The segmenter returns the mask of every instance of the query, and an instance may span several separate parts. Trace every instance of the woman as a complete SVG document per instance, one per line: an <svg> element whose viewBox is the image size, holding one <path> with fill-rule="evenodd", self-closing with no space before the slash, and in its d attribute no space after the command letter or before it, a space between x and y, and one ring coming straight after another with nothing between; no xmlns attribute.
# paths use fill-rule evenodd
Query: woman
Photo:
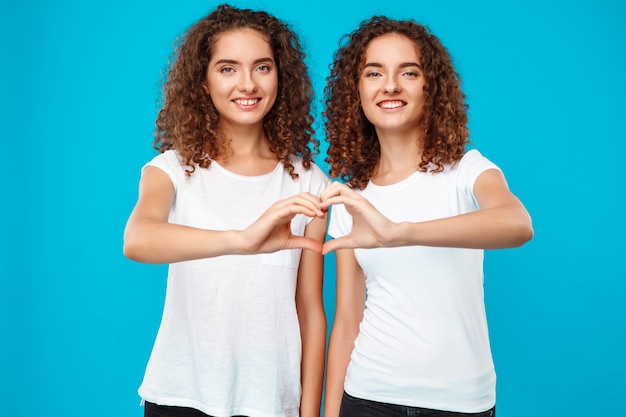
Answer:
<svg viewBox="0 0 626 417"><path fill-rule="evenodd" d="M321 253L327 223L318 196L330 181L312 161L312 148L317 152L318 142L312 138L311 98L312 90L299 41L287 25L267 13L222 5L192 26L179 44L164 87L164 104L158 115L155 148L161 153L144 167L140 183L139 198L127 224L124 237L124 254L137 262L170 263L163 318L139 393L145 403L145 416L319 416L324 363L326 322L322 302L323 259Z"/></svg>
<svg viewBox="0 0 626 417"><path fill-rule="evenodd" d="M324 244L324 253L336 250L337 280L336 314L330 338L324 417L412 416L495 416L495 374L489 344L483 296L483 249L521 246L534 235L528 212L510 191L501 170L475 150L465 152L469 139L465 98L448 52L426 28L410 20L400 21L374 16L347 37L347 42L336 52L326 89L326 127L332 177L343 179L347 185L336 182L321 195L323 209L333 206L328 234L335 238Z"/></svg>

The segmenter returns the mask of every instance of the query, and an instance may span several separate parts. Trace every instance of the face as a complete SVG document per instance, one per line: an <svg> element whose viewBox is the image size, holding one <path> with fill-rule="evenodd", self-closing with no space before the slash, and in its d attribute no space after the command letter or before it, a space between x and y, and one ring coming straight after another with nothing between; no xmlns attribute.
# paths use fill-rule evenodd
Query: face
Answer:
<svg viewBox="0 0 626 417"><path fill-rule="evenodd" d="M365 57L365 63L360 75L359 84L359 90L362 108L367 118L375 127L379 134L390 133L404 133L414 135L419 135L420 128L419 124L423 115L424 101L424 90L425 80L420 57L416 49L415 43L405 36L395 33L389 33L373 39L366 48Z"/></svg>
<svg viewBox="0 0 626 417"><path fill-rule="evenodd" d="M211 97L212 101L220 115L220 123L222 127L231 128L257 125L262 126L263 118L270 110L276 99L278 87L278 75L273 53L263 34L251 29L238 29L220 34L213 46L212 55L207 68L206 88Z"/></svg>

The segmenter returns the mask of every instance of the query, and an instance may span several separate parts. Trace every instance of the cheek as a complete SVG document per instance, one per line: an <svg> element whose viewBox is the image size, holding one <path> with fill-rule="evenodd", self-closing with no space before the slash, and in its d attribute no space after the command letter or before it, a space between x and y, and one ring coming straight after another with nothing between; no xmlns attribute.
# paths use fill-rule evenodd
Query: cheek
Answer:
<svg viewBox="0 0 626 417"><path fill-rule="evenodd" d="M362 105L363 106L370 105L374 102L376 98L377 92L375 89L369 88L359 88L358 93L358 97Z"/></svg>
<svg viewBox="0 0 626 417"><path fill-rule="evenodd" d="M363 113L368 121L373 122L377 117L376 106L370 102L365 101L367 102L361 102L361 108Z"/></svg>
<svg viewBox="0 0 626 417"><path fill-rule="evenodd" d="M220 89L221 85L219 83L210 81L209 79L203 86L204 87L204 91L210 96L214 97L218 97L220 94Z"/></svg>
<svg viewBox="0 0 626 417"><path fill-rule="evenodd" d="M365 111L365 108L372 105L372 101L374 98L370 91L368 91L368 89L361 85L359 85L358 94L358 98L361 106Z"/></svg>
<svg viewBox="0 0 626 417"><path fill-rule="evenodd" d="M265 91L269 91L269 95L275 99L277 97L279 89L278 87L278 83L274 83L270 85L269 84L269 89Z"/></svg>
<svg viewBox="0 0 626 417"><path fill-rule="evenodd" d="M359 83L357 92L359 100L363 103L363 101L367 96L367 90L360 81Z"/></svg>
<svg viewBox="0 0 626 417"><path fill-rule="evenodd" d="M274 78L268 79L266 83L265 89L269 92L269 94L275 97L277 96L279 88L278 81L278 80L275 76Z"/></svg>

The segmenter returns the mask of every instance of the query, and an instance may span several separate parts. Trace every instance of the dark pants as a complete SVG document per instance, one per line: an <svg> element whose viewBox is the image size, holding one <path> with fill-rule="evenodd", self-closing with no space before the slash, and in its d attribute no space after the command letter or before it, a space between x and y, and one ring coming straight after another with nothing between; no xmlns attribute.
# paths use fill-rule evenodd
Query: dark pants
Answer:
<svg viewBox="0 0 626 417"><path fill-rule="evenodd" d="M340 417L495 417L495 407L488 411L477 413L468 413L444 411L415 407L390 404L361 399L353 397L344 392L340 409Z"/></svg>
<svg viewBox="0 0 626 417"><path fill-rule="evenodd" d="M159 405L152 403L146 401L144 405L144 417L212 417L198 410L191 408L185 407L171 406L167 406ZM244 416L232 416L235 417L246 417Z"/></svg>

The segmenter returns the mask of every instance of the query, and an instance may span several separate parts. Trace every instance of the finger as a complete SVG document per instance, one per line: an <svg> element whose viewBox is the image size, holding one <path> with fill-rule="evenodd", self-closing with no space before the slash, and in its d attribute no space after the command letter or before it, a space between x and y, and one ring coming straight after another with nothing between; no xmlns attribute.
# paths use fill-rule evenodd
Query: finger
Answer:
<svg viewBox="0 0 626 417"><path fill-rule="evenodd" d="M330 206L335 205L342 204L348 207L354 207L358 203L358 199L351 196L343 195L338 195L329 198L321 203L320 206L322 210L327 210Z"/></svg>
<svg viewBox="0 0 626 417"><path fill-rule="evenodd" d="M300 201L308 207L310 208L314 208L319 216L325 215L321 208L321 202L320 198L310 193L303 193L297 196L299 201Z"/></svg>
<svg viewBox="0 0 626 417"><path fill-rule="evenodd" d="M310 200L312 202L319 204L321 201L319 197L309 192L304 192L302 193L296 195L296 196Z"/></svg>
<svg viewBox="0 0 626 417"><path fill-rule="evenodd" d="M277 204L285 203L288 204L294 201L308 201L312 203L316 203L318 204L320 203L320 199L316 196L312 194L307 192L302 192L304 193L299 193L279 201Z"/></svg>
<svg viewBox="0 0 626 417"><path fill-rule="evenodd" d="M266 211L265 216L270 219L275 219L274 222L283 222L287 220L293 219L294 216L298 214L302 214L309 217L323 217L325 214L319 205L306 200L296 199L290 199L290 201L284 201L279 204L275 204Z"/></svg>
<svg viewBox="0 0 626 417"><path fill-rule="evenodd" d="M321 216L324 214L321 209L320 204L321 203L320 199L312 194L308 193L301 193L281 201L275 204L275 207L282 208L287 208L291 207L300 206L315 212L315 214L310 216Z"/></svg>
<svg viewBox="0 0 626 417"><path fill-rule="evenodd" d="M319 203L315 203L307 201L303 201L299 200L293 202L286 208L290 210L295 214L299 213L311 217L321 217L325 216L325 212L322 209Z"/></svg>
<svg viewBox="0 0 626 417"><path fill-rule="evenodd" d="M338 204L338 202L333 203L329 203L329 199L330 200L338 198L342 198L346 200L334 200L337 201L347 201L350 199L357 200L361 198L354 190L347 186L343 184L335 183L338 185L331 189L327 189L320 197L322 202L321 204L323 208L326 208L333 204Z"/></svg>
<svg viewBox="0 0 626 417"><path fill-rule="evenodd" d="M335 181L320 194L320 199L323 201L331 196L336 195L341 193L342 189L350 189L346 185Z"/></svg>

